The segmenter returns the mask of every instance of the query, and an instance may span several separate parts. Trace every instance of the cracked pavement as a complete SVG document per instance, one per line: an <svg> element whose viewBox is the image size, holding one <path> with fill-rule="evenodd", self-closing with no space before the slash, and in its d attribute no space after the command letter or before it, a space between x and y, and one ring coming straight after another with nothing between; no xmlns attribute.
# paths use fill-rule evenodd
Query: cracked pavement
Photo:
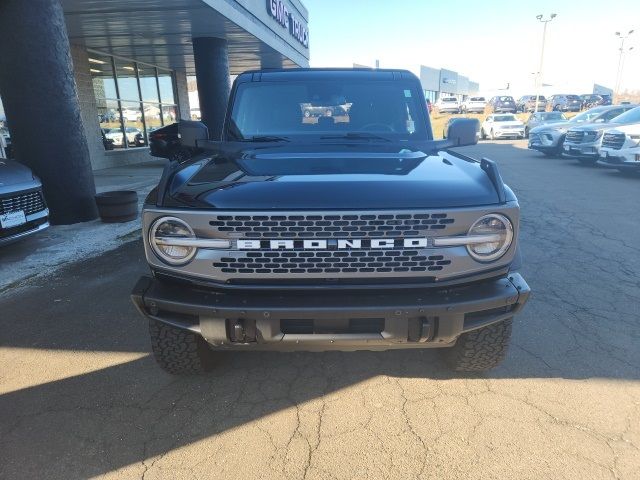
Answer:
<svg viewBox="0 0 640 480"><path fill-rule="evenodd" d="M214 478L341 479L353 478L452 479L640 479L640 219L637 203L640 178L579 165L571 160L551 159L525 149L524 141L500 141L466 148L464 153L497 159L506 182L517 192L522 208L523 275L532 287L533 297L514 323L511 348L504 365L483 375L452 375L441 362L436 351L226 354L211 375L187 378L172 377L159 370L150 356L146 327L127 297L139 274L147 272L139 240L108 254L73 265L0 298L0 478L81 479L85 478L204 479Z"/></svg>

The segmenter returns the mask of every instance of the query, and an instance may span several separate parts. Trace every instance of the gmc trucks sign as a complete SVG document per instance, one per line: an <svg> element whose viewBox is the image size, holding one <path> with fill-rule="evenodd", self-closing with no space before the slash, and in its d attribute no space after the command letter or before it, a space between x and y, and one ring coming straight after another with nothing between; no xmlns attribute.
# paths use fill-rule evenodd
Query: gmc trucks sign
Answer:
<svg viewBox="0 0 640 480"><path fill-rule="evenodd" d="M282 27L287 29L292 36L297 40L306 48L308 48L309 42L309 34L308 29L301 19L289 11L284 0L267 0L267 10L270 16L276 20Z"/></svg>

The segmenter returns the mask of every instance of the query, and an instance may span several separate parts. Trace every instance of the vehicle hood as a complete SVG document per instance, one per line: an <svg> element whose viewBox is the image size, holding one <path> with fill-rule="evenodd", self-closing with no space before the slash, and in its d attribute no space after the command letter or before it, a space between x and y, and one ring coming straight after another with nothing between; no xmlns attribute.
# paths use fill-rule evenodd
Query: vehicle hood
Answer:
<svg viewBox="0 0 640 480"><path fill-rule="evenodd" d="M570 130L579 131L593 131L604 130L614 128L616 124L609 123L603 122L597 123L576 124L576 126L570 128Z"/></svg>
<svg viewBox="0 0 640 480"><path fill-rule="evenodd" d="M546 123L531 129L531 133L540 133L545 131L556 130L567 130L571 128L579 126L584 125L583 123L565 122L555 122L553 123Z"/></svg>
<svg viewBox="0 0 640 480"><path fill-rule="evenodd" d="M640 123L636 123L623 125L610 123L606 125L608 127L606 131L608 133L612 133L615 131L616 133L635 134L640 135Z"/></svg>
<svg viewBox="0 0 640 480"><path fill-rule="evenodd" d="M498 203L499 199L493 184L477 162L443 151L426 154L420 150L383 146L379 143L368 145L358 143L338 146L288 144L221 152L211 158L197 158L181 167L166 183L163 206L252 210L321 209L382 209L463 207Z"/></svg>
<svg viewBox="0 0 640 480"><path fill-rule="evenodd" d="M3 187L25 183L33 181L33 174L29 168L15 161L6 159L0 159L0 187Z"/></svg>
<svg viewBox="0 0 640 480"><path fill-rule="evenodd" d="M519 127L523 127L525 125L520 121L507 121L503 122L498 122L494 123L494 127L499 129L507 126L510 127L515 126Z"/></svg>

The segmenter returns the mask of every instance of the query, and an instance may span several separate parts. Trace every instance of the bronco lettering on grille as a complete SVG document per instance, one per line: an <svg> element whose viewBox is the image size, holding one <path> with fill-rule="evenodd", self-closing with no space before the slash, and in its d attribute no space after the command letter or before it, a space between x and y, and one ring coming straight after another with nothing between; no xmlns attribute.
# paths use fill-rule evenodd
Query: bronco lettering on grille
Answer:
<svg viewBox="0 0 640 480"><path fill-rule="evenodd" d="M426 248L428 245L428 239L424 237L417 238L397 239L388 238L368 239L321 239L299 240L288 239L268 240L259 240L241 239L237 240L237 250L244 250L337 250L360 249Z"/></svg>

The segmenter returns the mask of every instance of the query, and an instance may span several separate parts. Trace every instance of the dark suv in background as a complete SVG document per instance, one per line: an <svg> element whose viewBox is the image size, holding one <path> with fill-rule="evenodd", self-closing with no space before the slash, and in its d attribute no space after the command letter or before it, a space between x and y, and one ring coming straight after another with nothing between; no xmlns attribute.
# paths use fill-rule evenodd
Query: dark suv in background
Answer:
<svg viewBox="0 0 640 480"><path fill-rule="evenodd" d="M512 96L496 96L492 97L487 106L488 110L488 113L516 113L517 109L516 104Z"/></svg>
<svg viewBox="0 0 640 480"><path fill-rule="evenodd" d="M611 105L611 95L586 94L580 95L582 103L582 109L585 110L592 108L596 106L600 106Z"/></svg>
<svg viewBox="0 0 640 480"><path fill-rule="evenodd" d="M536 111L536 95L525 95L520 98L517 102L516 106L518 111L523 112L532 112ZM538 95L538 103L537 112L546 111L547 102L546 98L542 95Z"/></svg>
<svg viewBox="0 0 640 480"><path fill-rule="evenodd" d="M582 101L581 97L577 95L567 94L560 94L551 96L547 104L548 110L552 111L573 112L577 112L581 111L582 107Z"/></svg>

